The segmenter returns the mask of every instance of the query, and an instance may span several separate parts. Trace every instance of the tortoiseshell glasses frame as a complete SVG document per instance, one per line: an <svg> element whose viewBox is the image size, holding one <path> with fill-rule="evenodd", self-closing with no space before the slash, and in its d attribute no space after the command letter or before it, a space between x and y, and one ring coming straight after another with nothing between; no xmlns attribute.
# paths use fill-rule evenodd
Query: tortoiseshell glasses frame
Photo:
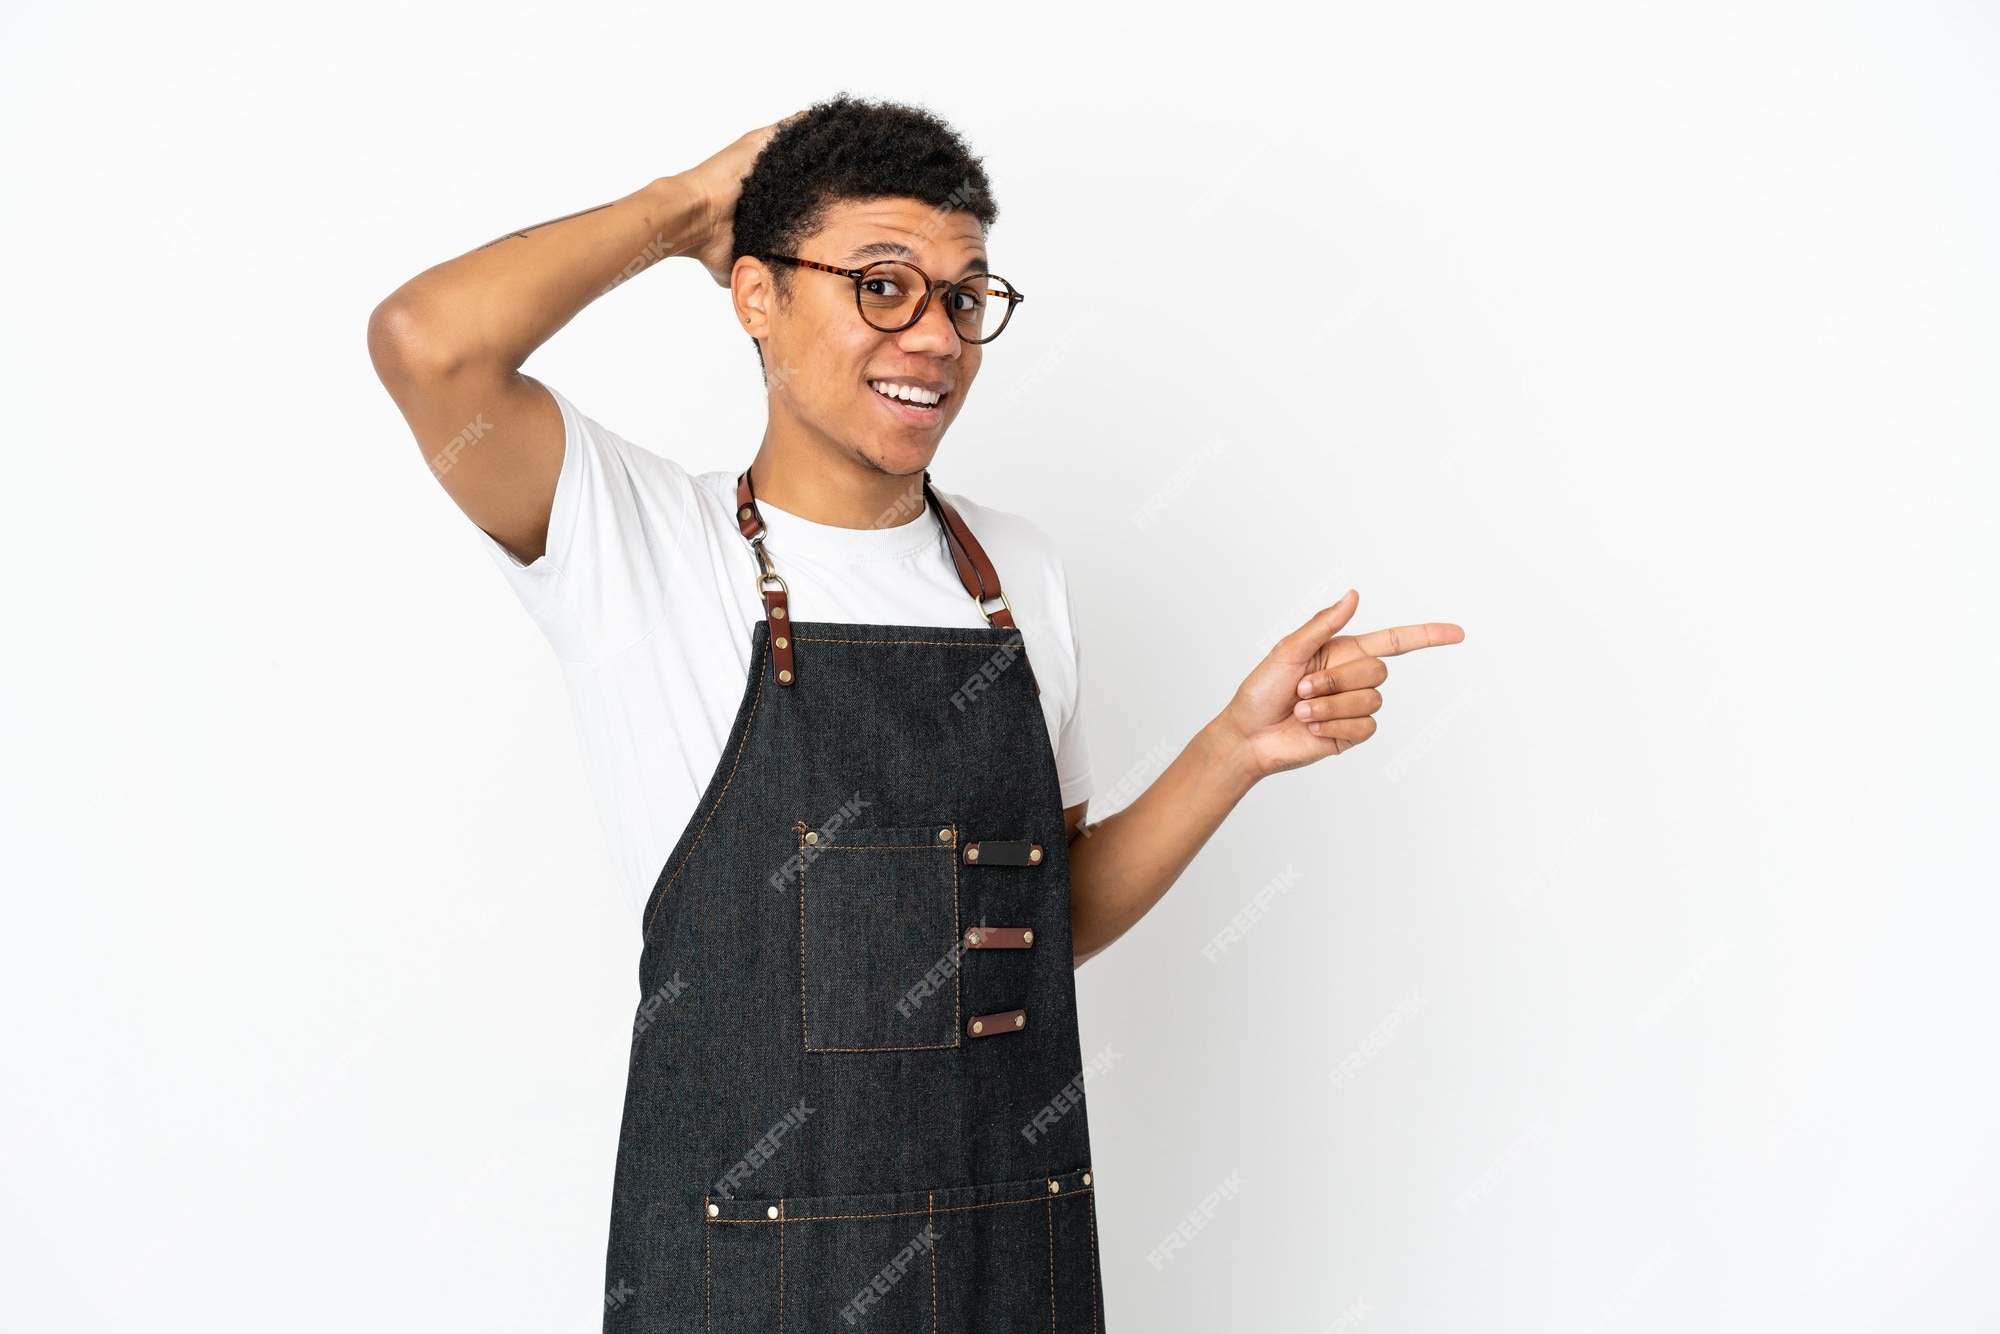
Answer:
<svg viewBox="0 0 2000 1334"><path fill-rule="evenodd" d="M792 256L772 254L761 258L834 274L853 280L857 311L866 323L882 332L899 332L915 325L927 311L932 296L941 286L954 294L962 290L1004 300L1005 306L999 323L991 333L979 338L967 338L954 319L950 322L962 341L973 344L989 343L999 336L1011 318L1012 310L1026 297L1004 279L989 273L972 274L956 283L934 280L917 265L906 260L880 260L859 269L848 269ZM862 283L871 271L889 264L897 264L915 271L926 285L914 313L908 321L893 328L884 328L870 319L862 303ZM991 279L1003 285L1004 291L980 286L980 280Z"/></svg>

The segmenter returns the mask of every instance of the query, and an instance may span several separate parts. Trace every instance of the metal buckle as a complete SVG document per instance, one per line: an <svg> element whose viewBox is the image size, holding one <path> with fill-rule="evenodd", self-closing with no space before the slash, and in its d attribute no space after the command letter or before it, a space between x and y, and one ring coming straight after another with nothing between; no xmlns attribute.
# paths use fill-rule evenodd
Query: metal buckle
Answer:
<svg viewBox="0 0 2000 1334"><path fill-rule="evenodd" d="M755 586L761 601L766 592L765 583L770 580L776 580L780 589L788 593L788 588L781 576L777 574L763 545L763 540L761 536L752 540L751 545L760 566L760 571L756 577Z"/></svg>
<svg viewBox="0 0 2000 1334"><path fill-rule="evenodd" d="M975 598L975 603L990 628L992 624L992 618L984 604L984 600ZM1011 615L1011 605L1003 591L999 596L1003 608Z"/></svg>

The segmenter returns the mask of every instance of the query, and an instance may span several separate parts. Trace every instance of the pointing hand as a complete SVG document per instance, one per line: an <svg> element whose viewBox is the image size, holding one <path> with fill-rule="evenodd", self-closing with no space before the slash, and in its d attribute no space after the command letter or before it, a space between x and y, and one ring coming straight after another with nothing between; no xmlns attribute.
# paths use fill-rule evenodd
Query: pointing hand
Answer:
<svg viewBox="0 0 2000 1334"><path fill-rule="evenodd" d="M1373 736L1377 728L1373 715L1382 705L1381 685L1388 673L1384 658L1424 648L1459 643L1465 638L1461 627L1450 623L1423 623L1353 635L1339 633L1358 605L1358 594L1353 589L1279 642L1241 685L1219 721L1249 749L1252 771L1260 776L1300 767L1331 755L1337 755Z"/></svg>

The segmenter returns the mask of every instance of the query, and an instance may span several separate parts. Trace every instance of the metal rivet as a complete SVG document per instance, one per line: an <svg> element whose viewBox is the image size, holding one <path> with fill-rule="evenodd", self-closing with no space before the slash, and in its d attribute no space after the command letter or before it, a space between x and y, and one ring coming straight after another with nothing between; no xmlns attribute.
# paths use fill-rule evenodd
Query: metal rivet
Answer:
<svg viewBox="0 0 2000 1334"><path fill-rule="evenodd" d="M1042 849L1038 848L1033 848L1030 853L1029 859L1031 863L1038 863L1042 857Z"/></svg>
<svg viewBox="0 0 2000 1334"><path fill-rule="evenodd" d="M953 837L953 832L951 828L947 827L939 830L939 837L940 841L947 842L951 841Z"/></svg>
<svg viewBox="0 0 2000 1334"><path fill-rule="evenodd" d="M1024 929L1022 936L1024 944L1031 944L1033 940L1033 934L1032 929Z"/></svg>
<svg viewBox="0 0 2000 1334"><path fill-rule="evenodd" d="M819 835L817 831L811 831L805 834L805 842L808 844L817 844L819 840Z"/></svg>
<svg viewBox="0 0 2000 1334"><path fill-rule="evenodd" d="M750 507L746 506L739 509L739 518L746 520L750 518L753 512Z"/></svg>
<svg viewBox="0 0 2000 1334"><path fill-rule="evenodd" d="M983 1033L983 1022L978 1020L974 1020L971 1026L971 1031L975 1034Z"/></svg>
<svg viewBox="0 0 2000 1334"><path fill-rule="evenodd" d="M980 942L982 938L976 929L967 931L967 941L968 945L977 946Z"/></svg>
<svg viewBox="0 0 2000 1334"><path fill-rule="evenodd" d="M1020 1028L1024 1026L1025 1022L1025 1013L1015 1015L1014 1023L1015 1027Z"/></svg>
<svg viewBox="0 0 2000 1334"><path fill-rule="evenodd" d="M1060 1187L1059 1181L1051 1180L1048 1183L1049 1194L1054 1194L1059 1193Z"/></svg>
<svg viewBox="0 0 2000 1334"><path fill-rule="evenodd" d="M1082 1184L1086 1186L1090 1185L1092 1181L1092 1176L1090 1172L1086 1171L1081 1178Z"/></svg>
<svg viewBox="0 0 2000 1334"><path fill-rule="evenodd" d="M775 639L776 647L782 649L788 646L788 637L781 635Z"/></svg>
<svg viewBox="0 0 2000 1334"><path fill-rule="evenodd" d="M967 862L976 862L978 858L978 849L976 844L968 846L966 856Z"/></svg>
<svg viewBox="0 0 2000 1334"><path fill-rule="evenodd" d="M776 1219L779 1214L779 1208L774 1205L767 1208L767 1218Z"/></svg>
<svg viewBox="0 0 2000 1334"><path fill-rule="evenodd" d="M792 678L792 673L788 670L781 670L778 675L781 682L789 682Z"/></svg>
<svg viewBox="0 0 2000 1334"><path fill-rule="evenodd" d="M777 606L772 608L771 614L774 619L784 619L786 615L785 607Z"/></svg>
<svg viewBox="0 0 2000 1334"><path fill-rule="evenodd" d="M719 1206L710 1202L707 1206L707 1216L714 1217L719 1215Z"/></svg>

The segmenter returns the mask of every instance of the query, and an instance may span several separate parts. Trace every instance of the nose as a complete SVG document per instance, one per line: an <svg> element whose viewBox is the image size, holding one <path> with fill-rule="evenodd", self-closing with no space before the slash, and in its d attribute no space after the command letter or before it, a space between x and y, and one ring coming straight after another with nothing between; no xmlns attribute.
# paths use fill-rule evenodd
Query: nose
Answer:
<svg viewBox="0 0 2000 1334"><path fill-rule="evenodd" d="M899 345L906 350L928 352L938 355L956 356L963 345L949 311L952 294L944 282L933 284L928 302L921 316L913 325L899 333Z"/></svg>

